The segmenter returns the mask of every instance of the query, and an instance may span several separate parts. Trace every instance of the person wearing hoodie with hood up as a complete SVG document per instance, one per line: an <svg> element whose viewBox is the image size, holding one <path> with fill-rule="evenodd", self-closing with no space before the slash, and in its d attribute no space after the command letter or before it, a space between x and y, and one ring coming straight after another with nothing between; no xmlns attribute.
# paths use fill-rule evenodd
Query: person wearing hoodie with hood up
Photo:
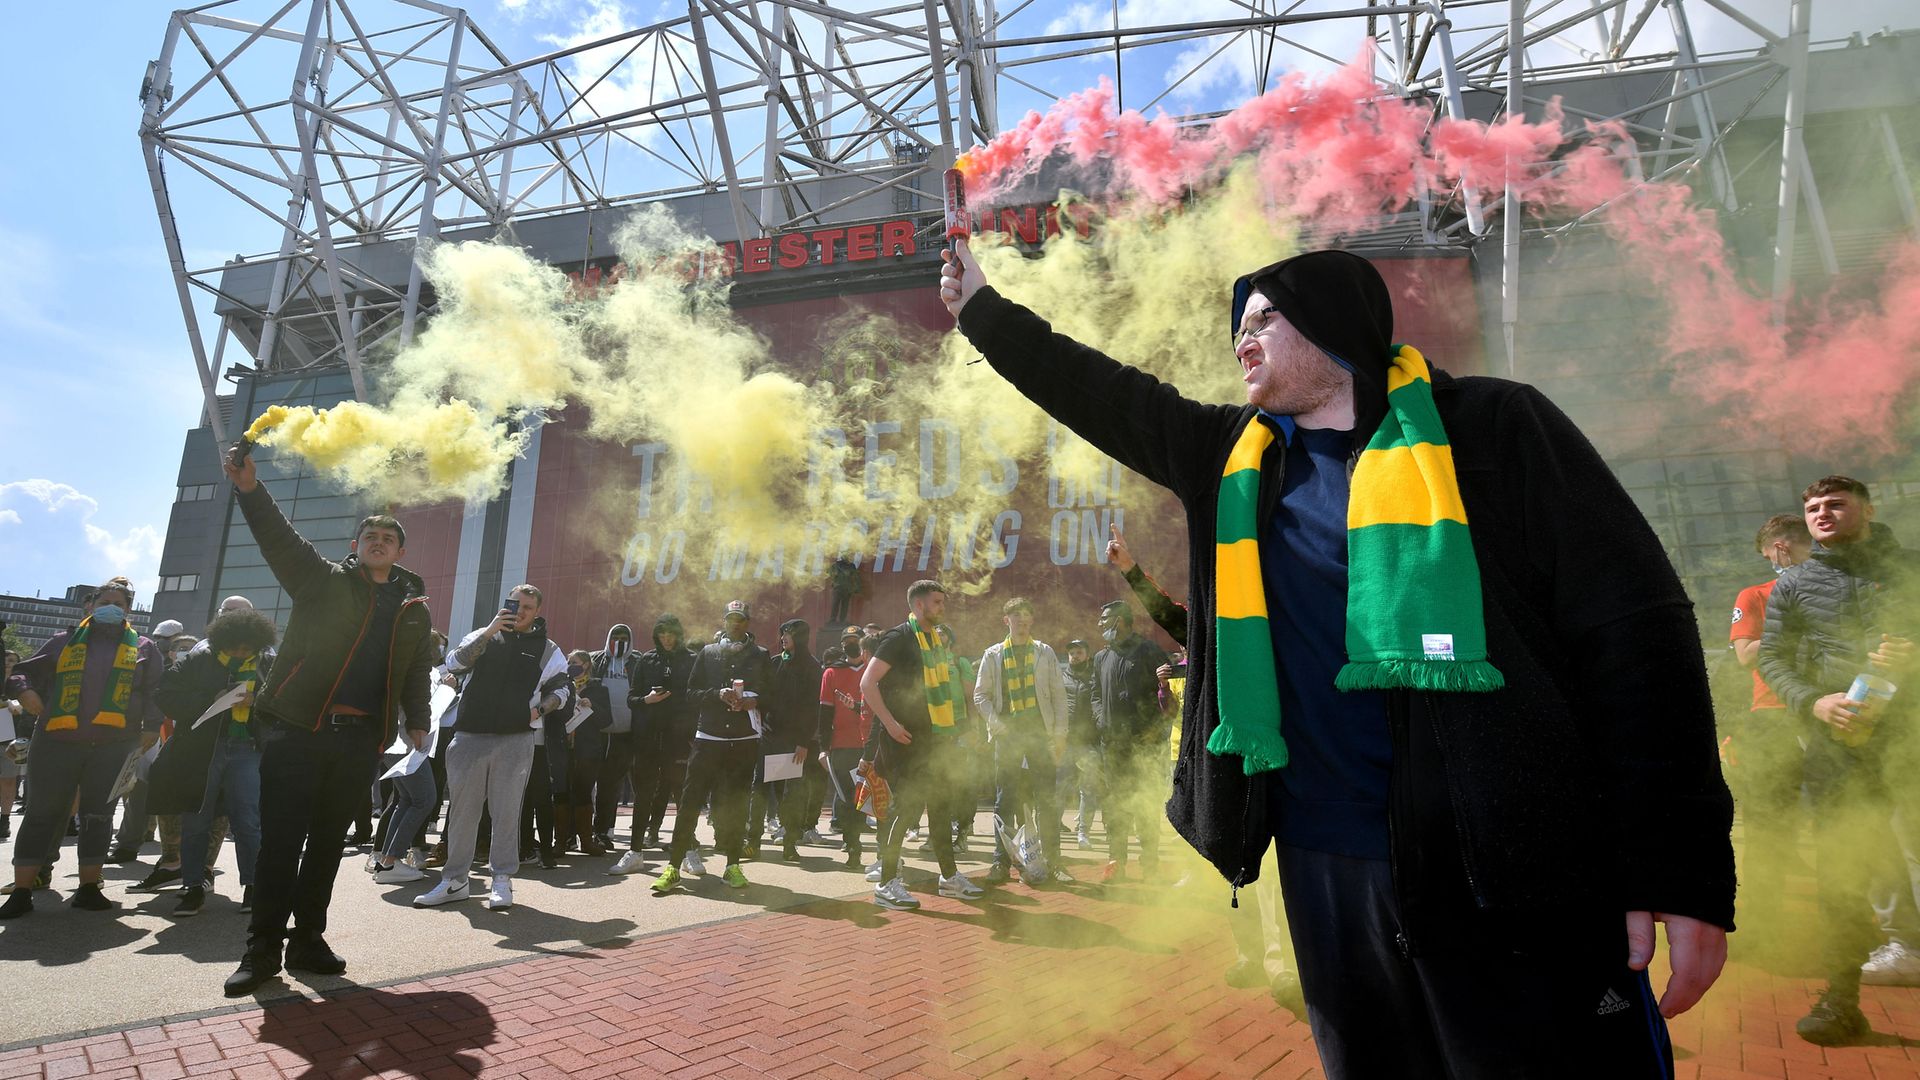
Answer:
<svg viewBox="0 0 1920 1080"><path fill-rule="evenodd" d="M1328 1076L1566 1076L1566 1051L1577 1047L1584 1076L1655 1077L1674 1073L1664 1019L1691 1008L1719 975L1733 918L1732 803L1718 766L1711 700L1693 609L1654 532L1584 435L1536 389L1506 380L1450 377L1393 339L1391 296L1377 269L1351 252L1315 251L1260 269L1235 282L1229 328L1248 397L1244 405L1207 404L1067 338L991 288L963 240L944 256L940 298L993 368L1044 410L1110 456L1178 495L1188 513L1190 674L1168 817L1237 890L1258 876L1259 855L1273 841L1295 941L1313 1036ZM1645 971L1655 949L1654 922L1665 922L1672 975L1657 1008Z"/></svg>
<svg viewBox="0 0 1920 1080"><path fill-rule="evenodd" d="M766 729L762 738L762 755L787 754L804 765L818 752L819 694L824 668L811 652L809 623L795 617L780 626L781 651L772 661ZM762 796L766 805L774 809L782 829L782 860L799 862L797 844L802 834L817 818L817 804L810 809L806 804L812 785L805 772L798 778L762 784Z"/></svg>
<svg viewBox="0 0 1920 1080"><path fill-rule="evenodd" d="M605 656L607 671L625 666L630 717L626 734L611 734L596 799L596 825L610 834L622 781L630 779L634 793L629 846L609 872L628 875L645 869L642 849L660 846L659 829L666 804L681 782L692 738L692 716L686 686L696 653L687 647L683 623L673 614L663 614L653 626L651 651L635 655L625 646L628 660L615 660L615 652L623 647L612 633ZM618 683L610 683L610 699Z"/></svg>

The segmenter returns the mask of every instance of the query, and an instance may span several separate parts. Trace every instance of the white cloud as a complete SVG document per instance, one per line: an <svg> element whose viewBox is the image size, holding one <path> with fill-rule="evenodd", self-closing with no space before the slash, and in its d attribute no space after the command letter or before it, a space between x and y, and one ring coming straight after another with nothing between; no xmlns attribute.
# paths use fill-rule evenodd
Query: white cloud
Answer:
<svg viewBox="0 0 1920 1080"><path fill-rule="evenodd" d="M164 538L163 531L151 525L136 525L119 534L92 522L101 509L98 501L67 484L38 478L0 484L0 562L9 577L0 586L11 592L57 593L72 584L96 582L114 574L123 574L133 580L143 606L150 603L158 580L158 569Z"/></svg>
<svg viewBox="0 0 1920 1080"><path fill-rule="evenodd" d="M698 89L698 61L692 46L679 38L663 36L656 41L630 39L581 51L563 62L578 89L587 90L586 101L602 117L648 107L658 101L684 96ZM644 25L631 19L625 6L617 0L589 0L569 29L560 34L540 35L540 40L559 49L572 48L617 35ZM648 140L654 128L644 127L628 133L643 142ZM683 92L678 80L685 77L682 72L693 72L693 79Z"/></svg>

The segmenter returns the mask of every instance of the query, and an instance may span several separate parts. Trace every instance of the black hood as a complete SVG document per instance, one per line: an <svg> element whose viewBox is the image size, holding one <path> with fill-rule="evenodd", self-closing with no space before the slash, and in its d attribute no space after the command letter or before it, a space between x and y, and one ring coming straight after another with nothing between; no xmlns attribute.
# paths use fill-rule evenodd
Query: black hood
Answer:
<svg viewBox="0 0 1920 1080"><path fill-rule="evenodd" d="M1378 270L1364 258L1346 251L1324 250L1302 254L1261 268L1235 281L1230 334L1237 335L1248 299L1257 290L1308 340L1351 370L1355 380L1356 434L1361 438L1369 437L1385 414L1386 376L1393 353L1393 318L1390 294Z"/></svg>
<svg viewBox="0 0 1920 1080"><path fill-rule="evenodd" d="M688 644L683 625L675 614L663 614L656 622L653 628L653 643L656 651L664 651L660 639L660 635L665 632L671 632L677 634L680 640L680 648L685 649Z"/></svg>
<svg viewBox="0 0 1920 1080"><path fill-rule="evenodd" d="M796 655L811 655L810 642L810 625L804 620L795 618L781 624L780 628L781 632L790 635L794 643L794 651Z"/></svg>

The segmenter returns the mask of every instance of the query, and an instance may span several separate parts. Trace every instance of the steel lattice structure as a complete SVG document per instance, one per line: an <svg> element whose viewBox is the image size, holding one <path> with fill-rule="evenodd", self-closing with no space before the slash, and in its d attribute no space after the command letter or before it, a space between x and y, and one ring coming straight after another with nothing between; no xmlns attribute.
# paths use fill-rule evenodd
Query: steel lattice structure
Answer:
<svg viewBox="0 0 1920 1080"><path fill-rule="evenodd" d="M159 218L215 438L225 440L215 392L229 342L238 341L262 371L344 363L364 399L363 359L377 349L407 342L429 306L417 259L393 267L393 252L453 231L506 230L543 216L681 197L719 198L739 240L825 220L860 221L884 194L937 190L937 172L1007 123L1001 97L1052 98L1044 85L1063 70L1071 86L1110 76L1124 106L1179 113L1182 87L1226 80L1251 97L1292 69L1339 66L1366 37L1381 94L1421 97L1438 113L1487 119L1532 108L1579 80L1627 78L1633 94L1608 111L1567 107L1569 121L1619 120L1638 138L1648 179L1699 168L1714 200L1731 207L1736 196L1724 138L1780 81L1787 97L1774 164L1780 175L1775 287L1784 296L1799 214L1806 212L1828 271L1835 258L1800 135L1806 109L1810 0L1792 0L1789 25L1769 28L1725 0L1291 0L1197 0L1187 22L1160 23L1119 4L1059 11L1029 0L928 0L855 10L807 0L688 0L685 14L640 27L610 27L529 59L508 57L463 9L424 0L228 0L174 13L143 87L140 133ZM1488 216L1461 192L1438 192L1380 230L1383 243L1440 247L1496 242L1504 246L1503 317L1510 339L1520 303L1518 214ZM176 220L176 184L209 189L259 242L257 252L212 266L187 257L211 219ZM1688 13L1707 7L1723 13L1750 38L1740 49L1700 54ZM241 263L272 275L264 305L222 292L223 275ZM211 347L201 315L211 306L218 324ZM1149 57L1163 74L1142 78Z"/></svg>

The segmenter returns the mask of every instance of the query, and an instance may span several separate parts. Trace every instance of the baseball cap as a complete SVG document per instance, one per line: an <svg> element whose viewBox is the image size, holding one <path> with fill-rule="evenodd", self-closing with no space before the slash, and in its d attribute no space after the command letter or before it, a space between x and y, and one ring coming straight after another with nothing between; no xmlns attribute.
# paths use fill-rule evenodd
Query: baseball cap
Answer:
<svg viewBox="0 0 1920 1080"><path fill-rule="evenodd" d="M724 611L723 618L730 617L737 615L744 619L751 619L750 607L746 602L739 600L734 600L727 603Z"/></svg>

